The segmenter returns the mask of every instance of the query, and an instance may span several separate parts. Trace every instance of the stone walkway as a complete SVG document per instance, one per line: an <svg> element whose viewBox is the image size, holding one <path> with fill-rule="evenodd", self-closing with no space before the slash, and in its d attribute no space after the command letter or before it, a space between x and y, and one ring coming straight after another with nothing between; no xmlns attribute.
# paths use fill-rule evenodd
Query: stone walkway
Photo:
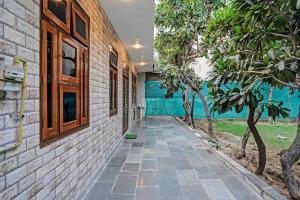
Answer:
<svg viewBox="0 0 300 200"><path fill-rule="evenodd" d="M119 147L106 168L86 196L86 200L203 200L217 199L228 200L238 199L245 200L253 200L260 199L239 177L232 172L220 161L212 154L207 149L200 140L191 134L179 123L173 118L151 117L137 123L135 127L132 131L138 133L138 139L134 140L127 140Z"/></svg>

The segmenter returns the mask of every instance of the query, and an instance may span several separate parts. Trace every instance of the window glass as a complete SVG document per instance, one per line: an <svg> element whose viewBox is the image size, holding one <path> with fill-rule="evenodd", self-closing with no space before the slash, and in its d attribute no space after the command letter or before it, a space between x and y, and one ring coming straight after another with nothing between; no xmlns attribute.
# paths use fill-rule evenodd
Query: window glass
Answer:
<svg viewBox="0 0 300 200"><path fill-rule="evenodd" d="M49 11L50 11L59 19L64 23L66 24L67 23L66 20L67 17L66 16L67 4L65 0L48 0L48 7Z"/></svg>
<svg viewBox="0 0 300 200"><path fill-rule="evenodd" d="M85 96L87 92L85 87L86 81L87 83L86 77L85 64L86 66L85 60L86 62L86 55L84 54L82 54L82 64L81 62L82 67L82 71L83 83L82 81L83 87L83 100L82 98L83 104L83 108L82 108L83 110L82 111L83 115L81 116L86 117L86 109L85 104L87 103L85 97Z"/></svg>
<svg viewBox="0 0 300 200"><path fill-rule="evenodd" d="M111 63L115 65L116 67L118 64L118 58L116 54L115 53L111 53Z"/></svg>
<svg viewBox="0 0 300 200"><path fill-rule="evenodd" d="M113 79L112 81L113 77L113 73L114 72L110 71L110 75L109 86L110 90L109 91L109 102L110 110L114 109L113 108L113 101L112 103L113 99L113 91L112 93L113 89L112 91L113 85Z"/></svg>
<svg viewBox="0 0 300 200"><path fill-rule="evenodd" d="M117 75L118 74L114 73L113 85L114 91L114 109L118 108L117 107Z"/></svg>
<svg viewBox="0 0 300 200"><path fill-rule="evenodd" d="M50 128L53 126L52 123L52 75L52 68L53 62L52 64L53 50L53 37L52 33L48 32L47 33L47 110L48 128Z"/></svg>
<svg viewBox="0 0 300 200"><path fill-rule="evenodd" d="M62 73L69 76L76 77L76 48L72 46L65 42L63 42L62 55Z"/></svg>
<svg viewBox="0 0 300 200"><path fill-rule="evenodd" d="M65 92L63 95L63 109L64 119L64 123L70 122L76 120L76 93Z"/></svg>
<svg viewBox="0 0 300 200"><path fill-rule="evenodd" d="M85 39L87 39L86 36L87 35L86 32L86 24L81 18L79 15L75 14L76 32L80 35Z"/></svg>

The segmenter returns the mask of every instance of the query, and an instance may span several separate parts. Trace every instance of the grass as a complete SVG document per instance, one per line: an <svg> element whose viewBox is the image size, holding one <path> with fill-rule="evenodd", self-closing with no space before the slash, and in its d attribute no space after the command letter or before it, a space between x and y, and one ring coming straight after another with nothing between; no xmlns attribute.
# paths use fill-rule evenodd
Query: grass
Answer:
<svg viewBox="0 0 300 200"><path fill-rule="evenodd" d="M257 126L259 132L261 136L267 147L276 150L280 150L285 149L289 147L293 141L296 135L297 129L297 125L294 123L289 123L277 122L276 124L264 123L258 123ZM222 120L218 121L214 122L215 129L216 129L220 132L226 132L232 134L236 136L242 137L247 127L246 122L242 121ZM278 139L278 135L288 138L286 140ZM254 139L251 134L250 143L254 143Z"/></svg>

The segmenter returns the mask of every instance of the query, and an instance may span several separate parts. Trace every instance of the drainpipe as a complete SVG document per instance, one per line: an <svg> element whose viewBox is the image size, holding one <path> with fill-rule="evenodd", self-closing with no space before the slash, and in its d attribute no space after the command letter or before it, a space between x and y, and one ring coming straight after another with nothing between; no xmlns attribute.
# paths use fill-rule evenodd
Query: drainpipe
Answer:
<svg viewBox="0 0 300 200"><path fill-rule="evenodd" d="M26 87L27 61L24 59L19 57L15 57L14 60L14 64L17 64L22 63L23 65L24 74L24 78L22 82L22 86L21 105L21 109L20 114L16 114L15 117L15 118L20 120L20 124L19 131L18 135L17 142L13 144L2 149L0 149L0 153L1 153L14 149L18 147L22 144L23 134L24 120L25 116L24 115L25 99L26 91Z"/></svg>

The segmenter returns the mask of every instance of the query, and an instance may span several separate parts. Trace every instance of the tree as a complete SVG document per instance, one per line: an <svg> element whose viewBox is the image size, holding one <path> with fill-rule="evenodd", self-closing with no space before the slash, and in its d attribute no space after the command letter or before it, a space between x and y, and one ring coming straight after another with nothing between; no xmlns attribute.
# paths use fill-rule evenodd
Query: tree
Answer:
<svg viewBox="0 0 300 200"><path fill-rule="evenodd" d="M261 104L263 98L259 93L261 84L266 84L272 87L282 88L286 86L290 88L291 93L300 89L299 78L299 70L300 52L298 39L300 30L300 1L295 0L287 1L280 0L276 1L248 0L234 0L231 5L226 8L215 13L214 18L210 22L204 43L211 52L214 62L215 72L215 80L225 84L234 80L239 82L240 92L239 97L232 96L234 92L239 92L235 89L231 89L225 93L228 99L224 100L221 105L215 104L217 110L224 111L230 107L235 106L238 111L245 100L249 108L248 125L251 131L254 136L260 152L260 159L265 159L262 154L263 148L262 141L259 141L257 131L253 122L256 104ZM281 163L285 182L292 198L296 199L300 199L300 184L292 174L292 166L300 157L300 128L298 128L297 135L293 143L290 148L282 153L281 158ZM271 103L267 103L268 114L274 118L280 115L287 116L288 109L282 107L283 102L279 102L277 106L273 100ZM263 161L260 161L259 168L256 173L261 174ZM300 124L300 115L297 123ZM224 74L220 75L222 69Z"/></svg>
<svg viewBox="0 0 300 200"><path fill-rule="evenodd" d="M159 55L161 69L164 68L173 68L173 71L179 72L178 77L179 75L180 80L172 78L176 78L170 73L163 74L169 70L167 69L161 71L165 83L161 85L166 88L170 94L178 89L180 84L184 86L181 88L188 88L190 89L199 96L205 110L208 122L208 131L211 137L213 133L212 121L206 101L201 91L202 87L202 82L191 69L189 65L192 62L194 58L199 57L198 50L199 40L199 36L203 31L205 29L206 23L209 18L211 11L224 5L223 0L161 0L156 9L155 24L159 31L155 39L155 47ZM189 105L189 102L185 102L185 105ZM169 84L168 82L174 82ZM167 63L164 67L163 65Z"/></svg>

